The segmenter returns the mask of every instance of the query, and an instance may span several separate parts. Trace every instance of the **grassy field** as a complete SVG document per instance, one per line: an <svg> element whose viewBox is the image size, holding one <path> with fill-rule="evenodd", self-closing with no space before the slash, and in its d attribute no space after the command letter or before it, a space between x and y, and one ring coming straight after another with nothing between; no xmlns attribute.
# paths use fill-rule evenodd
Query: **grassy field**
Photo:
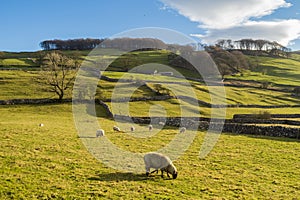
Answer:
<svg viewBox="0 0 300 200"><path fill-rule="evenodd" d="M257 64L257 68L256 66L252 71L250 71L243 73L243 77L239 75L231 77L228 78L233 78L241 80L251 80L263 82L268 82L273 84L276 85L299 86L300 80L300 67L299 69L300 61L296 60L281 58L259 57L252 57L251 59Z"/></svg>
<svg viewBox="0 0 300 200"><path fill-rule="evenodd" d="M204 141L206 132L198 131L194 140L183 156L173 162L180 173L175 181L155 175L147 178L144 173L130 173L109 168L91 155L78 136L70 102L60 104L34 105L0 105L0 199L297 199L300 195L300 168L299 157L300 145L299 140L258 136L227 134L223 132L214 148L207 157L199 160L199 152ZM246 87L225 86L225 103L232 105L293 105L300 104L300 98L292 96L290 92L277 91L253 87L254 83L242 82L246 80L266 81L280 89L299 87L300 61L259 57L259 67L253 71L230 77L234 83L245 84ZM112 127L117 123L107 117L102 107L97 106L97 121L105 131L108 139L123 150L138 153L153 151L168 145L178 132L177 128L165 127L153 136L144 138L136 137L131 133L114 133ZM0 70L0 100L27 98L57 98L54 94L46 92L33 80L38 75L38 71ZM149 81L148 85L153 89L156 82L161 82L162 86L172 85L173 89L181 95L188 95L193 92L199 100L209 103L213 97L218 102L222 102L222 96L217 86L208 87L201 83L192 81L188 87L184 85L184 80L179 78L132 73L106 71L104 75L113 78L120 78L138 81ZM210 117L211 111L209 107L195 105L187 100L170 99L163 101L138 101L129 103L129 111L132 116L149 116L149 111L157 114L171 116L197 116ZM234 107L226 109L226 118L232 118L234 114L256 114L266 111L272 114L299 114L300 107L271 108L267 109L257 108ZM145 86L137 87L132 83L119 82L119 97L148 97L156 95L152 90ZM20 68L27 65L28 57L37 57L38 54L28 53L11 53L5 52L0 55L1 62L5 62L7 66L17 64ZM110 99L116 87L116 82L99 80L95 98ZM133 52L148 62L154 59L166 65L166 52L159 52L150 58L142 52ZM66 51L66 55L76 55L83 59L89 52ZM148 130L146 125L136 126L136 135L143 135ZM127 108L121 103L113 103L115 107L114 113L117 114ZM157 65L152 65L147 70L154 71ZM96 54L98 52L91 52L91 61ZM137 89L130 95L129 89ZM71 99L71 91L65 97ZM125 127L129 130L129 124L121 124ZM181 107L187 112L182 114ZM153 130L157 131L159 127L155 126ZM88 138L95 141L100 138ZM111 107L112 103L106 102ZM40 127L41 122L44 126Z"/></svg>
<svg viewBox="0 0 300 200"><path fill-rule="evenodd" d="M0 99L3 100L23 98L57 98L55 94L47 92L33 80L38 74L34 71L4 71L6 70L0 72L0 87L1 91L0 95ZM225 99L225 103L232 105L294 105L299 104L300 100L289 93L248 87L241 88L235 87L225 87L226 94ZM186 110L184 116L190 115L194 117L198 113L205 117L210 117L210 108L204 107L198 107L185 101L179 101L175 99L164 101L155 101L133 102L130 103L130 107L132 116L148 116L149 108L154 105L159 105L165 107L169 116L181 116L180 103ZM210 103L212 97L216 99L217 103L222 101L223 96L218 93L218 89L213 86L209 88L201 83L191 82L191 86L171 85L174 89L174 86L179 95L193 96L194 92L196 98L205 102ZM155 95L150 89L144 86L136 88L136 86L130 83L119 83L118 98L125 97L147 97ZM300 109L298 108L276 108L272 109L252 108L227 108L227 118L231 118L235 114L249 113L250 114L256 114L263 110L276 114L277 113L299 113ZM101 80L98 85L95 98L110 99L115 89L116 83L107 81ZM176 78L159 76L136 74L126 75L125 78L132 78L132 80L145 80L171 82L181 82L184 80ZM105 72L105 74L112 78L119 78L125 75L123 72ZM71 92L66 94L65 98L71 98ZM132 94L128 94L128 90L135 90ZM168 86L164 83L161 85L166 87ZM153 85L151 82L149 86Z"/></svg>
<svg viewBox="0 0 300 200"><path fill-rule="evenodd" d="M90 155L83 145L78 137L74 126L70 104L58 104L39 106L1 106L0 135L1 140L0 163L1 176L0 183L0 199L47 199L51 198L66 199L144 199L265 199L296 199L300 196L299 171L299 160L300 142L289 139L223 134L212 152L204 159L198 159L199 152L205 133L199 132L191 146L182 157L174 162L179 172L179 177L175 180L162 179L158 174L148 178L143 174L134 174L114 170L107 167ZM117 134L110 131L114 122L100 116L99 121L107 133L110 140L121 148L135 152L143 152L163 146L169 142L177 131L172 129L165 129L158 134L146 140L136 139L125 134ZM44 123L45 127L39 127L39 123Z"/></svg>
<svg viewBox="0 0 300 200"><path fill-rule="evenodd" d="M1 70L0 73L0 91L1 89L0 98L2 100L14 99L27 98L56 98L55 94L47 92L43 90L42 86L38 85L34 80L35 77L37 77L37 72L33 71L10 70L9 71L5 70Z"/></svg>
<svg viewBox="0 0 300 200"><path fill-rule="evenodd" d="M32 60L28 59L21 59L10 58L6 59L1 59L0 61L0 65L9 67L12 66L25 66L29 67L32 66L36 66L36 65Z"/></svg>
<svg viewBox="0 0 300 200"><path fill-rule="evenodd" d="M0 70L0 89L1 91L0 96L0 100L19 99L30 99L49 98L54 99L58 96L53 92L49 92L49 85L37 83L37 78L40 77L39 71L7 70ZM72 94L72 90L67 90L64 98L71 98Z"/></svg>

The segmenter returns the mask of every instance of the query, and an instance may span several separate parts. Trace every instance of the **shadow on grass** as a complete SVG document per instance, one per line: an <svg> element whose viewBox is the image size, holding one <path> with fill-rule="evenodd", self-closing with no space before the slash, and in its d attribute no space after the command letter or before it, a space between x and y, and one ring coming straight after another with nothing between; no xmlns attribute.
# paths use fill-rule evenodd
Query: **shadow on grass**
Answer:
<svg viewBox="0 0 300 200"><path fill-rule="evenodd" d="M93 181L105 181L109 182L122 181L144 181L149 180L147 181L164 180L173 180L173 179L166 177L161 178L160 173L159 175L157 174L156 173L147 177L146 174L138 174L123 172L117 172L115 173L99 173L92 177L89 177L88 180Z"/></svg>
<svg viewBox="0 0 300 200"><path fill-rule="evenodd" d="M98 138L95 136L76 136L79 138Z"/></svg>
<svg viewBox="0 0 300 200"><path fill-rule="evenodd" d="M104 173L96 174L95 176L87 178L89 179L87 180L96 181L142 181L154 178L152 177L148 177L144 174L137 174L122 172L117 172L113 173Z"/></svg>
<svg viewBox="0 0 300 200"><path fill-rule="evenodd" d="M279 137L266 136L262 135L244 135L250 138L260 139L269 140L277 141L282 142L293 142L300 143L300 137L299 139L295 138Z"/></svg>
<svg viewBox="0 0 300 200"><path fill-rule="evenodd" d="M299 139L295 138L279 137L275 137L263 135L255 134L240 134L232 133L224 132L226 133L222 133L222 135L237 136L243 136L255 139L270 140L284 142L293 142L300 143L300 137Z"/></svg>

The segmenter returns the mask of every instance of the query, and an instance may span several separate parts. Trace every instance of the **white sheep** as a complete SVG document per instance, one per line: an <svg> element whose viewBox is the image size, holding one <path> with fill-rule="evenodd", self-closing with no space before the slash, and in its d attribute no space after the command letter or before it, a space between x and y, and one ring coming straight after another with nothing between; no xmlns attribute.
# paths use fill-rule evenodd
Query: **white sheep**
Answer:
<svg viewBox="0 0 300 200"><path fill-rule="evenodd" d="M102 129L98 129L96 132L96 137L105 136L105 131Z"/></svg>
<svg viewBox="0 0 300 200"><path fill-rule="evenodd" d="M150 132L151 131L153 130L153 126L151 125L148 126Z"/></svg>
<svg viewBox="0 0 300 200"><path fill-rule="evenodd" d="M45 125L42 123L40 123L39 126L42 127Z"/></svg>
<svg viewBox="0 0 300 200"><path fill-rule="evenodd" d="M177 171L176 167L173 164L169 157L159 153L152 152L150 153L145 154L144 158L146 173L147 177L148 175L154 172L158 172L158 170L161 170L161 177L163 177L163 173L164 171L167 172L167 176L170 177L168 173L172 174L173 179L176 179L178 174ZM155 170L151 172L150 172L150 168L154 168Z"/></svg>
<svg viewBox="0 0 300 200"><path fill-rule="evenodd" d="M163 122L159 122L159 125L164 126L166 124Z"/></svg>
<svg viewBox="0 0 300 200"><path fill-rule="evenodd" d="M179 133L185 133L186 132L186 128L185 127L181 127L179 131Z"/></svg>
<svg viewBox="0 0 300 200"><path fill-rule="evenodd" d="M119 132L121 132L120 128L116 126L113 126L113 130Z"/></svg>
<svg viewBox="0 0 300 200"><path fill-rule="evenodd" d="M135 127L133 126L130 127L131 132L134 132L135 131Z"/></svg>

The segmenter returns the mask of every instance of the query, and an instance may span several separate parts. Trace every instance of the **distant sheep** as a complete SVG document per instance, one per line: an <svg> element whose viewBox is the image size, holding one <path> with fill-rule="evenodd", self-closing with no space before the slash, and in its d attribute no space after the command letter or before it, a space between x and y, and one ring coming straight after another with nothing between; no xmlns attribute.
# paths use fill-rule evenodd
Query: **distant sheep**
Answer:
<svg viewBox="0 0 300 200"><path fill-rule="evenodd" d="M119 132L121 132L120 128L116 126L113 126L113 130Z"/></svg>
<svg viewBox="0 0 300 200"><path fill-rule="evenodd" d="M42 123L40 123L39 126L42 127L45 125Z"/></svg>
<svg viewBox="0 0 300 200"><path fill-rule="evenodd" d="M153 130L153 126L151 125L148 126L150 132L151 131Z"/></svg>
<svg viewBox="0 0 300 200"><path fill-rule="evenodd" d="M133 126L130 127L131 132L134 132L135 131L135 127Z"/></svg>
<svg viewBox="0 0 300 200"><path fill-rule="evenodd" d="M102 129L98 129L96 132L96 137L105 136L105 131Z"/></svg>
<svg viewBox="0 0 300 200"><path fill-rule="evenodd" d="M170 177L168 173L172 174L172 178L175 179L176 179L178 174L177 171L176 167L173 164L169 157L159 153L152 152L150 153L145 154L144 158L146 173L147 177L148 175L154 172L158 172L158 170L161 170L161 177L163 177L163 173L164 171L167 172L167 176ZM153 168L156 169L152 172L150 172L150 168Z"/></svg>
<svg viewBox="0 0 300 200"><path fill-rule="evenodd" d="M164 126L165 124L165 122L159 122L159 125Z"/></svg>
<svg viewBox="0 0 300 200"><path fill-rule="evenodd" d="M181 127L179 131L181 133L185 133L186 132L186 128L185 127Z"/></svg>

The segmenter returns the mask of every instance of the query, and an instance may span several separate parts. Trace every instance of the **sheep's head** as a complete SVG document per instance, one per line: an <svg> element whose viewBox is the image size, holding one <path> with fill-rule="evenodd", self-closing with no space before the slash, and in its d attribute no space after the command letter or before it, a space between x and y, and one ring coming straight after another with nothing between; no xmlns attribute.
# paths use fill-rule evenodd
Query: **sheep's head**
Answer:
<svg viewBox="0 0 300 200"><path fill-rule="evenodd" d="M172 174L173 179L176 179L178 174L177 171L173 171L175 172Z"/></svg>
<svg viewBox="0 0 300 200"><path fill-rule="evenodd" d="M176 179L178 174L178 173L176 168L172 163L168 165L165 170L169 173L172 174L173 179Z"/></svg>

